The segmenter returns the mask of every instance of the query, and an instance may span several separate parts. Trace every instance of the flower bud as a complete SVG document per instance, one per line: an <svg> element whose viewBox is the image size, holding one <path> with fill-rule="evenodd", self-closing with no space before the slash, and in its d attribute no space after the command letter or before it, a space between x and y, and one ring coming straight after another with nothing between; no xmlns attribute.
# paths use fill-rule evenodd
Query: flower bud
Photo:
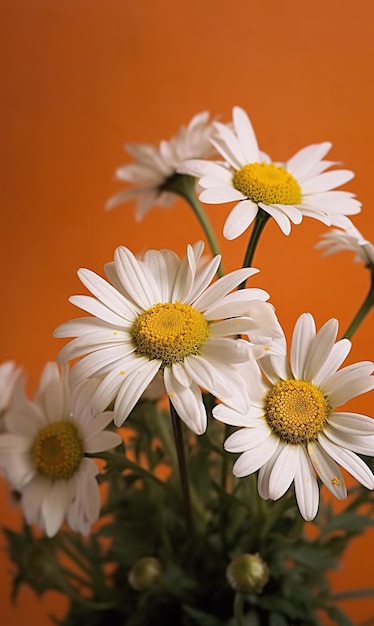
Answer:
<svg viewBox="0 0 374 626"><path fill-rule="evenodd" d="M152 557L144 557L136 562L135 564L128 574L128 580L131 587L137 591L143 591L151 588L158 584L161 576L161 565L159 559Z"/></svg>
<svg viewBox="0 0 374 626"><path fill-rule="evenodd" d="M23 580L28 583L31 587L39 593L43 593L52 587L58 588L61 577L61 568L53 548L49 543L49 540L41 539L40 541L32 543L24 549L23 553L19 557L19 567Z"/></svg>
<svg viewBox="0 0 374 626"><path fill-rule="evenodd" d="M233 559L227 568L226 573L227 580L234 591L245 594L260 593L268 581L269 577L269 572L267 564L263 561L259 554L241 554Z"/></svg>

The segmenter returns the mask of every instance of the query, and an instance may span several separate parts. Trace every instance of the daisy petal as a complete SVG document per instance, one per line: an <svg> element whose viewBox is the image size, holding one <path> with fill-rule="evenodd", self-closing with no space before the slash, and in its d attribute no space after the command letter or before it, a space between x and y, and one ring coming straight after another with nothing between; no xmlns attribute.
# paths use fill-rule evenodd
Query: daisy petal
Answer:
<svg viewBox="0 0 374 626"><path fill-rule="evenodd" d="M114 422L116 426L121 426L124 422L146 388L154 378L161 366L161 361L157 360L150 360L140 357L138 359L141 363L136 369L132 371L125 377L116 397L114 409L115 415Z"/></svg>
<svg viewBox="0 0 374 626"><path fill-rule="evenodd" d="M233 122L237 135L244 161L243 163L259 162L259 150L257 140L251 123L245 111L239 107L233 107Z"/></svg>
<svg viewBox="0 0 374 626"><path fill-rule="evenodd" d="M314 469L308 456L305 451L304 447L300 446L299 449L299 459L298 468L295 474L294 480L296 497L299 509L304 519L307 521L313 520L317 513L319 504L319 490L317 481L315 477Z"/></svg>
<svg viewBox="0 0 374 626"><path fill-rule="evenodd" d="M277 450L279 443L278 437L271 435L257 448L242 453L233 466L233 472L236 477L241 477L246 476L256 471L270 459Z"/></svg>
<svg viewBox="0 0 374 626"><path fill-rule="evenodd" d="M229 240L237 239L251 224L255 218L258 212L258 205L248 200L242 200L232 209L225 222L223 232L225 238Z"/></svg>
<svg viewBox="0 0 374 626"><path fill-rule="evenodd" d="M270 499L276 500L280 498L288 489L295 476L299 463L299 445L288 445L283 447L273 466L269 479L269 483L268 487Z"/></svg>
<svg viewBox="0 0 374 626"><path fill-rule="evenodd" d="M307 449L314 468L324 484L335 497L340 500L344 500L347 496L347 491L343 476L336 462L331 458L330 454L326 452L324 447L321 447L320 443L315 441L310 441L307 445Z"/></svg>
<svg viewBox="0 0 374 626"><path fill-rule="evenodd" d="M298 379L303 379L304 373L305 363L311 343L316 333L315 323L313 318L310 314L306 313L299 317L295 325L295 326L292 338L291 349L291 366L294 377Z"/></svg>
<svg viewBox="0 0 374 626"><path fill-rule="evenodd" d="M341 465L355 478L364 486L369 489L374 489L374 475L366 464L353 452L335 444L320 432L318 439L321 446L335 461Z"/></svg>
<svg viewBox="0 0 374 626"><path fill-rule="evenodd" d="M200 389L193 381L189 387L182 386L173 375L171 368L165 368L164 373L164 380L166 389L170 400L179 416L187 426L194 432L199 435L205 432L207 425L207 417Z"/></svg>

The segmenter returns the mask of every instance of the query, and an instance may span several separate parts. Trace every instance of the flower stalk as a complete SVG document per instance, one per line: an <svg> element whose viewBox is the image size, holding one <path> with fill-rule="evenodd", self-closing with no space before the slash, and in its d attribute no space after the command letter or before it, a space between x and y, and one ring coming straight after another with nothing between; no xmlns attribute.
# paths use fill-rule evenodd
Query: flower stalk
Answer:
<svg viewBox="0 0 374 626"><path fill-rule="evenodd" d="M171 191L179 195L189 204L196 216L204 232L213 256L220 255L220 248L215 235L214 231L206 214L197 198L194 190L195 186L195 179L193 176L182 174L176 174L170 177L163 187L164 190ZM218 269L217 274L220 278L224 273L222 262Z"/></svg>
<svg viewBox="0 0 374 626"><path fill-rule="evenodd" d="M368 293L357 313L345 332L343 337L349 339L353 336L374 305L374 268L372 268L371 273L371 285Z"/></svg>
<svg viewBox="0 0 374 626"><path fill-rule="evenodd" d="M192 537L193 533L193 522L191 504L190 489L188 477L184 444L181 420L172 403L169 401L170 409L170 413L174 436L179 469L179 473L183 499L186 518L186 522L189 535Z"/></svg>

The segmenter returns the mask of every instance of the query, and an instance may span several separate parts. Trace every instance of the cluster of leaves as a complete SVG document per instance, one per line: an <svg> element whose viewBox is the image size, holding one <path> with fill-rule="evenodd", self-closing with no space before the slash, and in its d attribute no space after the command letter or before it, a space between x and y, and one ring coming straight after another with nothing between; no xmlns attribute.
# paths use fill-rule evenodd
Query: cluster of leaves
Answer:
<svg viewBox="0 0 374 626"><path fill-rule="evenodd" d="M312 525L305 524L298 512L292 490L277 502L263 501L258 497L255 476L238 481L232 477L230 457L222 453L222 443L228 428L210 418L207 434L197 437L186 431L186 458L190 483L192 519L188 518L179 482L169 414L154 402L139 402L128 421L130 435L126 436L126 446L101 455L107 467L100 477L106 491L106 500L99 523L88 539L63 530L53 539L34 535L26 525L21 534L5 529L10 557L16 567L13 590L14 601L22 584L29 584L39 595L52 589L62 592L70 598L69 612L62 621L54 620L56 624L67 626L228 626L319 626L322 614L326 614L339 626L348 626L352 623L337 605L330 591L327 574L336 567L349 542L374 524L366 490L358 486L339 514L327 503L322 502L319 513ZM233 558L242 553L259 554L269 568L269 578L261 593L239 593L230 586L226 576L227 567ZM146 557L153 557L160 565L160 575L154 583L141 590L134 588L128 576L135 564ZM241 617L235 616L235 605L239 595L242 603ZM211 399L206 397L209 413Z"/></svg>

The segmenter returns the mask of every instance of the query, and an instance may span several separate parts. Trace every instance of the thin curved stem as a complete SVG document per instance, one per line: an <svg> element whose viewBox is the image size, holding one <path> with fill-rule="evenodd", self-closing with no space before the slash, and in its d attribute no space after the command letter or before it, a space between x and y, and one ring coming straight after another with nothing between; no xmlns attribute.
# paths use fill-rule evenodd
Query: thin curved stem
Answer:
<svg viewBox="0 0 374 626"><path fill-rule="evenodd" d="M174 174L165 184L163 188L168 191L171 191L179 195L190 205L199 221L204 232L212 253L214 257L221 254L219 245L217 241L212 227L204 210L196 197L194 188L195 186L195 179L193 176L178 174ZM221 277L224 273L221 262L217 272L218 276Z"/></svg>
<svg viewBox="0 0 374 626"><path fill-rule="evenodd" d="M371 287L365 299L357 313L349 326L343 336L345 338L350 339L357 330L360 325L363 321L373 306L374 304L374 271L372 275Z"/></svg>

